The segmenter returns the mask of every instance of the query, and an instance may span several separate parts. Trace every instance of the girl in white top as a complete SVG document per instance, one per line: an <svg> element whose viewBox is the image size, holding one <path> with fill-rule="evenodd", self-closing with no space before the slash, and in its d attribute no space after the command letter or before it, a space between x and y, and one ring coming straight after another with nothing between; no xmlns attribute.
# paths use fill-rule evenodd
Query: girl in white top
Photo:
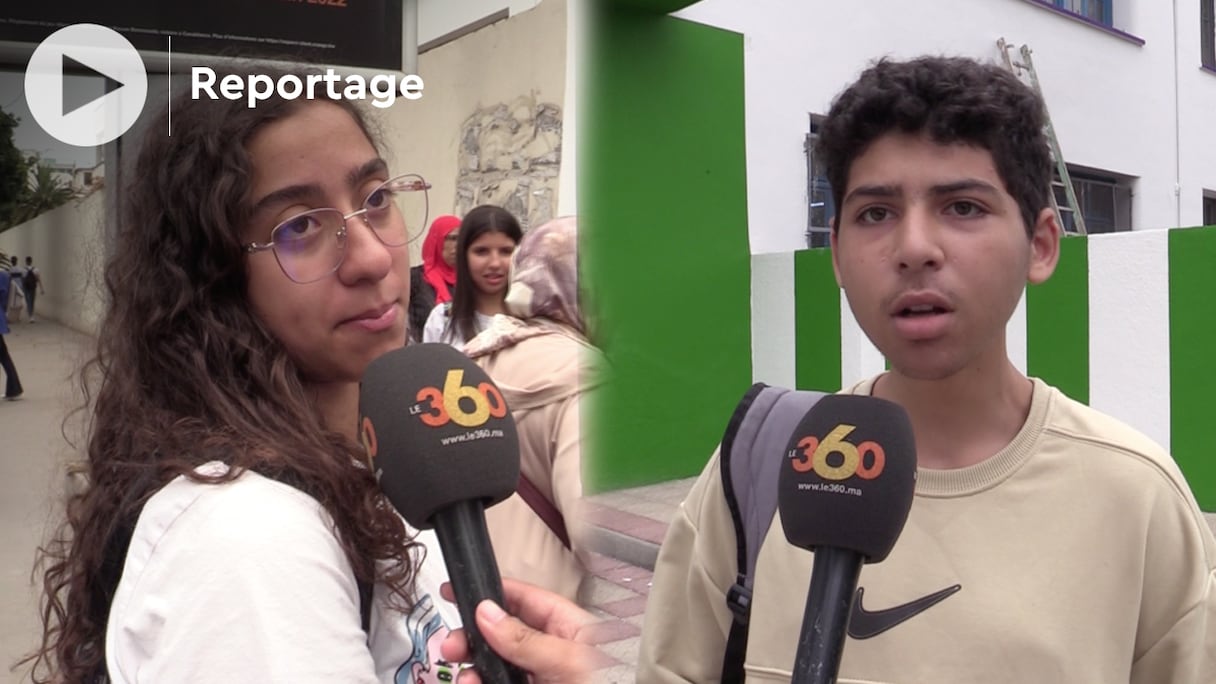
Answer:
<svg viewBox="0 0 1216 684"><path fill-rule="evenodd" d="M423 342L445 342L459 349L480 332L488 328L495 314L505 313L505 307L511 258L523 234L518 220L505 209L491 205L481 205L471 210L462 220L457 245L456 266L457 278L451 301L439 304L433 309L424 327Z"/></svg>
<svg viewBox="0 0 1216 684"><path fill-rule="evenodd" d="M109 298L95 357L83 373L93 406L87 445L88 486L70 497L64 527L43 553L44 625L41 647L31 657L34 682L451 682L467 649L459 636L448 637L456 611L438 592L445 575L439 549L408 528L381 493L357 435L359 382L370 360L403 344L409 291L408 245L426 221L408 210L427 186L420 177L390 173L356 107L342 100L265 100L252 109L239 100L191 100L185 92L173 101L174 136L163 136L168 109L146 130L105 275ZM483 602L476 615L490 645L531 670L561 673L563 681L577 681L587 657L575 644L545 635L512 643L501 635L520 624ZM508 604L519 606L553 598L515 583L507 587ZM568 639L575 635L567 626L545 622L546 630Z"/></svg>

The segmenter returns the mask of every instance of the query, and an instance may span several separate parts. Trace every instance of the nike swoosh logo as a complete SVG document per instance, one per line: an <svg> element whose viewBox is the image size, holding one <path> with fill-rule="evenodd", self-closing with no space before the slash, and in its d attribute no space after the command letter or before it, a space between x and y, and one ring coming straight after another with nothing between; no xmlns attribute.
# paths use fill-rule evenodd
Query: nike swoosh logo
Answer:
<svg viewBox="0 0 1216 684"><path fill-rule="evenodd" d="M961 585L957 584L898 606L876 611L867 611L862 604L864 588L857 588L847 631L848 635L855 639L867 639L878 635L892 628L937 604L961 589Z"/></svg>

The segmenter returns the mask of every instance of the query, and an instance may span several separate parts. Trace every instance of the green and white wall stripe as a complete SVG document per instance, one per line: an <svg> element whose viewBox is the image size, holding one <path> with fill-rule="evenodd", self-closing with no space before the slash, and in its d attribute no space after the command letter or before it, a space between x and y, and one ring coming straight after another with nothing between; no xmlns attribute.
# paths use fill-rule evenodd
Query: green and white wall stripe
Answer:
<svg viewBox="0 0 1216 684"><path fill-rule="evenodd" d="M1058 271L1047 284L1030 287L1007 329L1010 357L1021 370L1044 378L1071 396L1128 423L1173 452L1203 509L1216 512L1216 423L1211 396L1216 383L1216 227L1066 238ZM752 358L753 380L808 389L834 390L884 370L884 359L860 330L832 274L830 255L825 249L752 256Z"/></svg>

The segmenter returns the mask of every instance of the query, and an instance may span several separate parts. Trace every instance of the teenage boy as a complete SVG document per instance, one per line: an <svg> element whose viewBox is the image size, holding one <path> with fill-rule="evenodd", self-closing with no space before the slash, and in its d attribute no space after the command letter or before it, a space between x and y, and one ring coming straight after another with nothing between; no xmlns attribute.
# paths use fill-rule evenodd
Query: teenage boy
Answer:
<svg viewBox="0 0 1216 684"><path fill-rule="evenodd" d="M887 560L861 570L865 611L908 606L883 632L846 643L840 673L841 682L1113 682L1193 684L1216 682L1216 543L1172 457L1144 435L1019 372L1008 359L1005 328L1026 283L1042 283L1054 272L1061 234L1049 200L1052 165L1043 132L1044 107L1037 95L1005 70L962 58L922 58L906 62L880 61L837 98L822 128L819 145L838 208L830 240L835 274L861 327L890 363L890 371L843 390L893 400L907 409L914 430L918 463L916 494L908 522ZM717 682L732 618L724 596L736 579L736 541L715 454L672 522L658 560L641 646L638 682ZM745 663L748 681L784 681L791 677L813 556L788 544L775 520L758 555Z"/></svg>

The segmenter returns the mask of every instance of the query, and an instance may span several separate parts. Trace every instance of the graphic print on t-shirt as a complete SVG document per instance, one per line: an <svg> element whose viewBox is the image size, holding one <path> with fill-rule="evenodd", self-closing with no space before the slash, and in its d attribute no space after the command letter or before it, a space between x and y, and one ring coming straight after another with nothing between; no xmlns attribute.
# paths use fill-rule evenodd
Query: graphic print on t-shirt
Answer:
<svg viewBox="0 0 1216 684"><path fill-rule="evenodd" d="M396 672L394 680L395 684L449 684L454 681L458 667L443 660L440 651L440 645L450 632L442 617L435 607L430 595L422 595L411 612L403 618L405 622L405 629L413 646L412 653Z"/></svg>

